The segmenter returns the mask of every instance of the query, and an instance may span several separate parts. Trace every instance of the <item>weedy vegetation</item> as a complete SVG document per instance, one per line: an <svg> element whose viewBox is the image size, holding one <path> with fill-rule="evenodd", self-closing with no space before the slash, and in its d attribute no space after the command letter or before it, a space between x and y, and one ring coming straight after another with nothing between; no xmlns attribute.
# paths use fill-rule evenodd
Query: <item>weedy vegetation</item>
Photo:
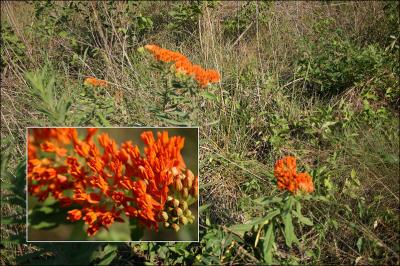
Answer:
<svg viewBox="0 0 400 266"><path fill-rule="evenodd" d="M206 264L317 264L396 265L400 262L399 183L399 111L400 95L399 82L400 68L399 3L395 1L357 2L264 2L186 1L172 2L68 1L6 2L1 3L1 257L1 265L27 265L50 264L61 265ZM150 126L177 125L200 125L200 241L196 243L25 243L25 126ZM220 81L204 87L197 86L195 77L182 76L171 70L171 64L159 64L144 47L149 44L155 44L171 51L177 51L205 69L213 69L219 73ZM313 193L292 193L278 188L280 182L274 171L275 162L287 156L298 158L297 172L309 173L313 184ZM108 86L92 88L83 83L89 77L107 81Z"/></svg>

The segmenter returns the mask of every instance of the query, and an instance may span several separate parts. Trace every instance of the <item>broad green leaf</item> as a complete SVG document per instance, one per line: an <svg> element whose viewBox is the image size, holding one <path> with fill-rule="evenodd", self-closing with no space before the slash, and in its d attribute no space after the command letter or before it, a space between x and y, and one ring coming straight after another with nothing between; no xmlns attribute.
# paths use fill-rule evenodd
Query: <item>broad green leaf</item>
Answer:
<svg viewBox="0 0 400 266"><path fill-rule="evenodd" d="M280 214L280 210L279 209L275 209L277 210L274 210L270 212L265 216L264 215L263 220L262 224L263 224L270 220L276 216Z"/></svg>
<svg viewBox="0 0 400 266"><path fill-rule="evenodd" d="M292 247L292 243L295 242L297 243L298 241L297 237L296 237L292 220L292 217L290 212L287 213L283 215L284 230L285 240L288 247Z"/></svg>
<svg viewBox="0 0 400 266"><path fill-rule="evenodd" d="M292 210L292 214L297 218L298 218L299 222L300 222L306 225L313 226L313 224L312 220L306 217L305 217L300 213L298 211Z"/></svg>
<svg viewBox="0 0 400 266"><path fill-rule="evenodd" d="M254 226L254 224L236 224L238 225L234 225L230 227L229 226L229 230L243 237L245 233L251 230Z"/></svg>
<svg viewBox="0 0 400 266"><path fill-rule="evenodd" d="M275 239L274 232L274 224L273 222L269 224L266 234L263 241L263 258L265 262L269 265L273 264L272 263L272 257L273 259L272 251Z"/></svg>
<svg viewBox="0 0 400 266"><path fill-rule="evenodd" d="M271 197L273 198L267 197L262 197L252 200L257 204L264 205L268 205L272 203L282 202L282 198L280 197Z"/></svg>

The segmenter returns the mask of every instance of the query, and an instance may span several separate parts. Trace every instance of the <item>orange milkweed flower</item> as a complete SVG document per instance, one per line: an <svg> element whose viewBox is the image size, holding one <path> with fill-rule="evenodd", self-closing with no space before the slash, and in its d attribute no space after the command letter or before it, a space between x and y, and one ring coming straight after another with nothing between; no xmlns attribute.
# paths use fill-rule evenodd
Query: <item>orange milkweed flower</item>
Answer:
<svg viewBox="0 0 400 266"><path fill-rule="evenodd" d="M296 158L291 156L286 156L281 159L276 161L274 169L274 174L277 179L278 188L281 190L287 190L292 193L296 193L298 190L302 190L306 192L310 193L314 191L313 185L312 178L308 173L297 173L296 164Z"/></svg>
<svg viewBox="0 0 400 266"><path fill-rule="evenodd" d="M67 219L73 222L76 221L80 220L82 216L82 212L81 211L77 209L73 209L73 210L68 211L68 215L69 215Z"/></svg>
<svg viewBox="0 0 400 266"><path fill-rule="evenodd" d="M189 75L193 76L198 83L201 87L206 87L211 83L215 83L220 81L220 76L218 72L214 70L210 70L204 69L201 66L192 64L189 59L180 53L168 50L152 44L145 45L145 47L150 53L152 53L155 59L163 62L168 63L172 62L177 72L180 72Z"/></svg>
<svg viewBox="0 0 400 266"><path fill-rule="evenodd" d="M86 77L84 81L84 85L90 85L96 87L106 87L108 84L109 83L105 80L98 79L93 77Z"/></svg>
<svg viewBox="0 0 400 266"><path fill-rule="evenodd" d="M157 140L151 131L143 132L141 138L145 145L144 154L140 153L139 147L128 141L119 146L107 133L96 136L96 129L92 128L87 129L86 136L80 137L76 129L60 128L55 130L45 129L32 129L28 137L28 192L42 201L51 196L58 200L61 207L80 206L76 209L69 211L66 218L72 222L83 219L87 225L87 236L93 236L102 228L108 229L115 222L124 222L119 213L124 213L129 217L138 219L141 224L157 229L160 222L160 213L164 211L167 198L175 193L172 184L183 172L190 176L190 181L185 181L187 186L195 176L188 170L181 154L184 144L184 138L177 136L169 137L167 131L157 133ZM57 153L57 149L62 151L62 155L54 159L41 157L49 155L40 151ZM198 184L192 184L192 189ZM98 142L94 141L96 137Z"/></svg>
<svg viewBox="0 0 400 266"><path fill-rule="evenodd" d="M314 190L313 182L312 181L312 177L307 173L298 173L296 176L296 181L298 184L299 189L304 191L308 193L312 193Z"/></svg>
<svg viewBox="0 0 400 266"><path fill-rule="evenodd" d="M295 158L291 156L287 156L277 161L274 168L274 174L277 179L278 186L280 190L286 189L292 193L296 191L297 189L297 183L295 182L296 168L296 160Z"/></svg>

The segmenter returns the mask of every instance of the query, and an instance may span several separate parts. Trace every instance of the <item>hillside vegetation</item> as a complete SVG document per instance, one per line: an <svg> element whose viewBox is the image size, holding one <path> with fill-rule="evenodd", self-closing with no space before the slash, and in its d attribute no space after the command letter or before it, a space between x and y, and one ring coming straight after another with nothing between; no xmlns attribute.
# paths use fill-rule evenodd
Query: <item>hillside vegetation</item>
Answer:
<svg viewBox="0 0 400 266"><path fill-rule="evenodd" d="M8 2L1 2L1 216L1 265L68 264L72 265L253 264L318 264L395 265L400 263L399 144L400 7L397 1L337 2L300 2L166 1L154 2L86 1ZM104 126L173 126L177 124L200 126L200 243L25 243L25 162L26 126ZM147 44L154 44L183 54L196 64L219 72L222 81L200 89L173 118L165 113L165 98L170 88L162 71L142 49ZM299 171L308 172L313 178L314 192L303 198L291 231L296 235L290 241L287 220L276 217L275 230L271 229L272 211L285 196L277 187L274 175L274 165L277 160L288 155L296 157ZM110 86L96 91L84 86L84 79L89 76L106 80Z"/></svg>

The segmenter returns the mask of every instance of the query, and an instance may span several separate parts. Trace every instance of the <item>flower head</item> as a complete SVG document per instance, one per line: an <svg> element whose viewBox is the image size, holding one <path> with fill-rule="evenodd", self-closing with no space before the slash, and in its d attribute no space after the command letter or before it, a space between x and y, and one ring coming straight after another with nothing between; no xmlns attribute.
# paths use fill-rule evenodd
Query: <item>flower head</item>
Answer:
<svg viewBox="0 0 400 266"><path fill-rule="evenodd" d="M151 44L144 46L148 51L154 55L155 59L167 63L172 63L175 68L177 72L182 73L193 76L196 81L198 82L201 87L206 87L211 83L215 83L220 81L220 76L218 72L214 70L210 70L204 69L201 66L192 64L189 59L180 53L164 49L156 45Z"/></svg>
<svg viewBox="0 0 400 266"><path fill-rule="evenodd" d="M32 129L28 137L28 192L42 201L51 196L60 202L60 207L81 206L68 212L68 220L74 222L82 219L87 225L87 234L92 237L102 228L108 229L115 222L124 222L119 213L124 213L131 218L137 218L141 224L157 229L160 222L164 222L160 215L167 208L165 205L168 197L180 191L175 191L172 184L186 174L185 185L195 187L193 173L187 169L181 153L184 146L184 138L177 136L169 137L167 131L157 133L156 139L151 131L144 131L140 136L145 145L143 156L137 146L128 141L119 146L116 141L106 134L96 135L96 129L91 128L87 129L86 135L80 138L76 129L69 128L52 130L38 128ZM40 157L55 154L46 159Z"/></svg>
<svg viewBox="0 0 400 266"><path fill-rule="evenodd" d="M278 188L281 190L287 190L292 193L296 193L299 189L300 190L310 193L314 190L312 178L308 173L297 173L296 166L296 158L291 156L286 156L281 159L276 161L274 169L274 174L277 179Z"/></svg>

